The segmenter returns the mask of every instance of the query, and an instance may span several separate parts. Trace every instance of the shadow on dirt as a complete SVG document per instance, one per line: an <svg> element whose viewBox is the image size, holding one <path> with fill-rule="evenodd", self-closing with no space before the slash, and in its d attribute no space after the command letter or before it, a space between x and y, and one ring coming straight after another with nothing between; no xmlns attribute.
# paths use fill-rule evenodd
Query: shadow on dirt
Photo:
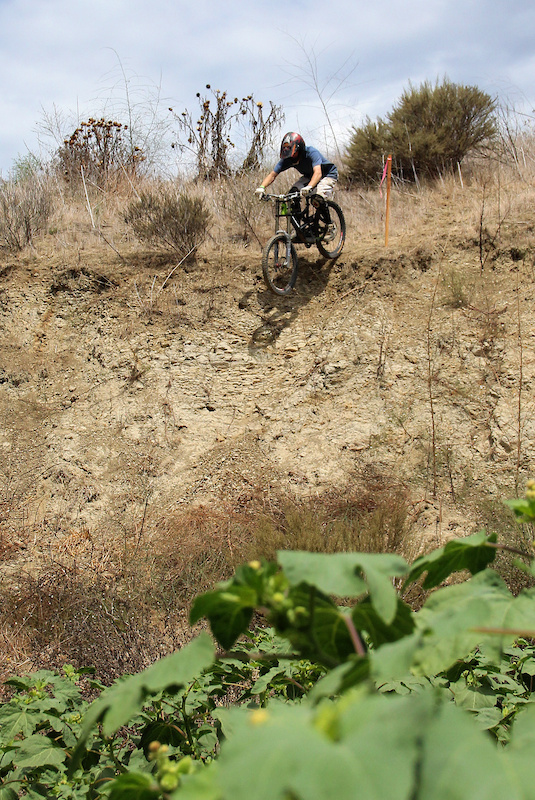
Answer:
<svg viewBox="0 0 535 800"><path fill-rule="evenodd" d="M330 274L337 260L326 259L321 256L315 257L311 254L299 255L299 267L296 285L289 295L279 296L265 288L256 292L252 290L242 297L239 304L242 308L247 306L254 295L262 311L262 324L252 333L248 348L253 351L257 351L270 345L278 338L283 330L290 326L297 319L300 309L307 305L313 298L321 294L325 289L328 283Z"/></svg>

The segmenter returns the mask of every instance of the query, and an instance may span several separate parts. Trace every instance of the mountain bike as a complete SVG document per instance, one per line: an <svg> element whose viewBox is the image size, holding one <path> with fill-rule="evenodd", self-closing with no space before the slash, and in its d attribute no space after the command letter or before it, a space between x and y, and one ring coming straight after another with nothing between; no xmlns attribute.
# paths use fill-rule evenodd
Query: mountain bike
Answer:
<svg viewBox="0 0 535 800"><path fill-rule="evenodd" d="M295 244L303 244L308 248L315 245L323 257L333 260L341 254L345 242L346 226L342 210L333 200L326 200L318 195L312 195L305 198L304 209L300 204L300 192L279 195L267 194L261 199L274 202L275 234L267 243L263 251L262 264L263 277L268 288L277 295L287 295L294 287L297 279L298 263Z"/></svg>

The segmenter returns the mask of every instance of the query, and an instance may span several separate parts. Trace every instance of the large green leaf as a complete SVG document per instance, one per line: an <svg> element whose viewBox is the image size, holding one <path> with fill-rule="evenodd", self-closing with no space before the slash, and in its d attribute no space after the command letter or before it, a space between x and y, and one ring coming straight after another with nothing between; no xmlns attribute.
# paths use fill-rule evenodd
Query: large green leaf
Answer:
<svg viewBox="0 0 535 800"><path fill-rule="evenodd" d="M187 775L183 777L182 782L178 789L169 796L174 800L223 800L222 790L217 781L217 762L214 761L207 767L191 775Z"/></svg>
<svg viewBox="0 0 535 800"><path fill-rule="evenodd" d="M392 698L369 694L365 689L349 693L336 703L323 701L314 712L305 705L291 707L274 703L247 716L234 715L232 734L222 745L218 768L218 780L225 800L279 800L292 796L314 800L355 800L408 800L413 797L420 749L420 739L433 712L434 700L432 696Z"/></svg>
<svg viewBox="0 0 535 800"><path fill-rule="evenodd" d="M535 499L527 498L508 499L504 501L507 506L512 509L518 522L520 523L531 522L535 521Z"/></svg>
<svg viewBox="0 0 535 800"><path fill-rule="evenodd" d="M392 642L409 635L414 631L415 624L412 610L401 599L397 600L396 614L389 625L378 613L367 597L365 600L356 604L352 610L351 615L356 629L367 633L374 648L388 642Z"/></svg>
<svg viewBox="0 0 535 800"><path fill-rule="evenodd" d="M319 680L311 690L308 696L311 702L316 702L325 697L330 697L337 696L354 687L367 681L370 674L370 663L368 658L355 657L328 671L326 675Z"/></svg>
<svg viewBox="0 0 535 800"><path fill-rule="evenodd" d="M326 605L316 605L310 627L307 632L312 640L314 647L309 651L301 649L302 654L315 658L321 663L326 663L330 658L330 667L334 666L346 660L351 655L356 653L355 645L351 638L346 621L346 614L337 608Z"/></svg>
<svg viewBox="0 0 535 800"><path fill-rule="evenodd" d="M250 721L223 744L218 767L218 776L224 800L282 800L290 794L310 800L332 800L334 792L339 800L355 797L355 787L359 785L359 797L366 800L367 796L360 793L361 776L351 752L337 746L312 725L311 711L304 707L292 706L272 706L266 711L261 709L251 715Z"/></svg>
<svg viewBox="0 0 535 800"><path fill-rule="evenodd" d="M70 776L76 768L85 749L85 743L91 730L98 722L102 722L104 734L109 736L126 724L140 711L149 695L186 685L198 676L213 663L215 652L214 646L208 634L202 633L182 649L160 660L142 672L118 681L105 691L89 708L85 715L80 737L69 768Z"/></svg>
<svg viewBox="0 0 535 800"><path fill-rule="evenodd" d="M527 800L532 800L535 783L535 768L533 756L535 748L535 703L530 703L516 715L512 729L511 740L504 753L510 781L520 788L521 796Z"/></svg>
<svg viewBox="0 0 535 800"><path fill-rule="evenodd" d="M469 570L474 575L485 568L495 559L496 549L488 545L496 542L497 538L495 534L488 535L484 532L480 532L461 539L450 540L445 546L417 559L413 564L407 579L406 584L416 581L424 572L428 572L423 583L423 588L428 589L438 586L452 574L462 570Z"/></svg>
<svg viewBox="0 0 535 800"><path fill-rule="evenodd" d="M331 599L313 586L306 584L301 584L291 588L288 597L293 609L301 609L303 613L302 621L297 620L289 629L280 631L283 635L287 636L295 649L303 656L332 667L341 662L355 651L345 619L345 613L333 603Z"/></svg>
<svg viewBox="0 0 535 800"><path fill-rule="evenodd" d="M109 796L109 800L157 800L162 796L158 786L149 775L138 773L127 773L119 776L112 784Z"/></svg>
<svg viewBox="0 0 535 800"><path fill-rule="evenodd" d="M66 751L59 747L44 735L35 734L22 740L13 759L16 766L21 769L26 768L32 768L46 766L58 766L64 763L66 759Z"/></svg>
<svg viewBox="0 0 535 800"><path fill-rule="evenodd" d="M535 631L535 602L533 590L523 591L516 598L511 594L502 579L491 569L477 574L468 581L439 589L430 596L423 607L415 616L417 629L422 635L421 646L415 653L414 664L420 674L432 675L451 667L457 659L464 657L477 646L482 646L497 659L502 647L519 637L519 631Z"/></svg>
<svg viewBox="0 0 535 800"><path fill-rule="evenodd" d="M19 733L25 737L29 736L36 728L39 723L47 719L47 715L41 713L38 709L25 706L19 706L9 703L0 708L0 743L6 743L15 738Z"/></svg>
<svg viewBox="0 0 535 800"><path fill-rule="evenodd" d="M490 798L513 800L531 800L535 783L535 763L532 756L535 739L535 712L526 715L512 750L498 750L490 738L467 713L441 697L437 692L422 686L420 691L404 696L371 694L363 690L350 692L334 703L324 701L314 710L304 704L292 707L276 703L248 714L236 709L230 712L233 722L204 797L225 800L280 800L292 796L314 800L385 800L486 800Z"/></svg>
<svg viewBox="0 0 535 800"><path fill-rule="evenodd" d="M286 663L282 663L275 666L270 669L256 680L251 689L251 695L257 695L263 693L269 688L271 684L276 682L279 677L283 679L290 674L290 666Z"/></svg>
<svg viewBox="0 0 535 800"><path fill-rule="evenodd" d="M0 784L0 800L17 800L18 794L16 790L11 786L4 786ZM18 784L14 784L12 785L18 788Z"/></svg>
<svg viewBox="0 0 535 800"><path fill-rule="evenodd" d="M487 800L491 798L506 798L510 800L519 800L533 796L522 793L513 784L507 762L507 754L499 752L488 736L484 734L467 714L453 705L446 703L440 706L423 739L423 757L420 769L420 788L417 796L419 800ZM532 760L531 769L532 782L535 781L535 765Z"/></svg>
<svg viewBox="0 0 535 800"><path fill-rule="evenodd" d="M259 594L251 587L232 583L220 589L200 595L195 599L190 612L190 624L194 624L205 616L208 620L213 634L222 647L228 650L234 645L239 636L248 629L255 608L259 601Z"/></svg>
<svg viewBox="0 0 535 800"><path fill-rule="evenodd" d="M457 706L471 711L478 712L484 709L492 708L495 706L497 699L496 693L487 686L476 687L467 685L465 680L462 679L457 682L449 685L449 691L451 692Z"/></svg>
<svg viewBox="0 0 535 800"><path fill-rule="evenodd" d="M335 796L339 800L410 800L486 800L490 798L506 798L512 800L531 800L535 783L535 763L532 756L535 739L535 713L530 717L519 731L516 749L498 751L490 738L467 713L422 687L421 692L403 697L372 695L361 691L348 694L335 703L322 702L315 713L304 705L293 707L275 704L247 715L235 714L232 733L223 745L217 767L217 782L223 800L281 800L291 795L309 800L326 800ZM212 784L212 797L220 796Z"/></svg>
<svg viewBox="0 0 535 800"><path fill-rule="evenodd" d="M375 609L387 624L391 623L395 616L397 607L397 594L391 578L405 575L409 568L404 559L399 556L391 554L336 553L332 554L302 552L298 551L279 551L277 557L290 584L295 585L303 582L315 586L326 594L341 597L357 597L368 591Z"/></svg>
<svg viewBox="0 0 535 800"><path fill-rule="evenodd" d="M529 702L517 716L515 720L512 732L510 748L512 752L520 751L524 750L532 754L535 750L535 702Z"/></svg>
<svg viewBox="0 0 535 800"><path fill-rule="evenodd" d="M479 728L485 730L490 730L497 727L503 721L503 715L501 709L494 706L493 707L483 708L475 713L475 719Z"/></svg>
<svg viewBox="0 0 535 800"><path fill-rule="evenodd" d="M359 762L362 776L362 795L359 787L358 797L383 798L412 798L416 775L416 768L420 752L420 740L433 713L435 700L430 692L421 695L397 696L371 695L360 700L358 693L352 703L343 698L339 701L340 713L335 733L341 745L351 750L354 758Z"/></svg>
<svg viewBox="0 0 535 800"><path fill-rule="evenodd" d="M377 649L371 650L369 654L371 675L378 685L394 680L398 680L410 674L415 655L422 645L422 634L417 632L393 642L384 644Z"/></svg>
<svg viewBox="0 0 535 800"><path fill-rule="evenodd" d="M311 585L304 583L291 587L282 610L273 609L268 617L280 635L288 639L294 650L301 656L331 668L358 652L364 645L356 640L350 631L352 627L350 611L338 607L330 597Z"/></svg>

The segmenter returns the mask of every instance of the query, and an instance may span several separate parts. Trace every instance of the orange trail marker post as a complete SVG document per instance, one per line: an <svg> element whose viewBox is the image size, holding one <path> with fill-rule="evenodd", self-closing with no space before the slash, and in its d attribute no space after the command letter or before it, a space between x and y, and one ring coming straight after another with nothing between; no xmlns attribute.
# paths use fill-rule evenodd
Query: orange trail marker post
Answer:
<svg viewBox="0 0 535 800"><path fill-rule="evenodd" d="M386 192L386 199L385 222L385 247L388 246L389 226L390 201L391 179L391 172L392 156L388 155L387 159L386 170L387 175L386 176L387 187Z"/></svg>

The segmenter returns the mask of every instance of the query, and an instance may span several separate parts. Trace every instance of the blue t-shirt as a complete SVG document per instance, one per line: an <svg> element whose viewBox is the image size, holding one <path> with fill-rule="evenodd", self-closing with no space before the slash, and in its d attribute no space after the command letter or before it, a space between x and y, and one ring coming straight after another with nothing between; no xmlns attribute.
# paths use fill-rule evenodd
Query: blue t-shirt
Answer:
<svg viewBox="0 0 535 800"><path fill-rule="evenodd" d="M314 167L321 164L322 178L329 177L338 180L338 172L336 167L333 163L328 161L317 149L311 146L306 146L304 157L301 157L298 163L289 158L280 160L274 167L274 172L278 174L290 168L294 168L303 175L309 178L312 176Z"/></svg>

